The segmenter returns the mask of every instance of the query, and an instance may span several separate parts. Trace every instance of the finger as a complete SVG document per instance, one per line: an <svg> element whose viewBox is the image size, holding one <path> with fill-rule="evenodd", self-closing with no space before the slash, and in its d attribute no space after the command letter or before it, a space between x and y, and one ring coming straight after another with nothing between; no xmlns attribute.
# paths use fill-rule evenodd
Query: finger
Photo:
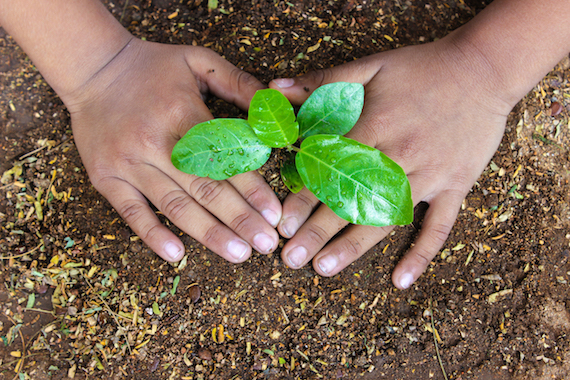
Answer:
<svg viewBox="0 0 570 380"><path fill-rule="evenodd" d="M452 228L462 203L465 196L464 192L453 190L447 190L441 192L430 201L419 236L414 246L406 253L404 257L397 265L392 275L392 280L395 286L400 289L407 289L421 275L444 244Z"/></svg>
<svg viewBox="0 0 570 380"><path fill-rule="evenodd" d="M338 66L310 72L304 75L293 78L283 78L275 79L269 83L269 87L279 90L294 104L302 104L315 89L325 84L336 82L346 82L359 83L366 85L380 69L382 65L381 60L375 55L366 57Z"/></svg>
<svg viewBox="0 0 570 380"><path fill-rule="evenodd" d="M251 255L251 248L249 244L205 210L182 189L166 176L162 174L157 170L147 170L141 172L136 178L144 178L147 182L145 195L170 221L211 250L230 262L237 263L245 261ZM167 245L171 239L164 239L165 233L173 234L160 223L148 205L139 194L138 203L134 202L132 194L127 197L123 196L124 187L118 187L116 183L106 183L99 191L108 199L113 199L117 206L117 210L138 235L154 250L162 257L170 261L168 257L161 254L160 248ZM146 208L141 207L144 202Z"/></svg>
<svg viewBox="0 0 570 380"><path fill-rule="evenodd" d="M198 81L206 85L209 90L218 97L236 105L244 110L248 110L251 99L257 90L262 89L266 87L252 75L238 68L209 49L200 47L194 47L188 50L187 57L187 61Z"/></svg>
<svg viewBox="0 0 570 380"><path fill-rule="evenodd" d="M267 184L264 178L258 172L253 172L244 173L227 179L232 185L249 204L273 227L277 226L281 218L282 212L282 207L280 202L273 191Z"/></svg>
<svg viewBox="0 0 570 380"><path fill-rule="evenodd" d="M292 193L287 196L283 204L283 216L278 226L278 230L283 237L290 238L294 236L299 228L309 217L320 202L306 187L296 194Z"/></svg>
<svg viewBox="0 0 570 380"><path fill-rule="evenodd" d="M284 262L289 266L293 268L301 268L311 260L322 248L328 241L349 223L337 216L331 209L322 204L317 210L301 227L298 232L284 247L281 255Z"/></svg>
<svg viewBox="0 0 570 380"><path fill-rule="evenodd" d="M187 195L233 231L249 243L260 253L270 253L277 247L278 235L274 228L248 203L238 191L226 181L217 181L207 178L192 176L184 176L177 182ZM169 190L163 189L156 195L168 194Z"/></svg>
<svg viewBox="0 0 570 380"><path fill-rule="evenodd" d="M327 276L332 276L338 273L355 261L388 235L393 230L394 226L379 227L369 226L351 225L337 238L330 243L313 258L313 267L320 275Z"/></svg>
<svg viewBox="0 0 570 380"><path fill-rule="evenodd" d="M127 223L133 231L138 236L156 253L164 259L171 262L175 262L181 260L184 254L185 250L183 245L176 235L162 224L150 207L146 199L132 186L124 180L114 177L110 177L99 182L97 187L101 194L107 198L120 215Z"/></svg>

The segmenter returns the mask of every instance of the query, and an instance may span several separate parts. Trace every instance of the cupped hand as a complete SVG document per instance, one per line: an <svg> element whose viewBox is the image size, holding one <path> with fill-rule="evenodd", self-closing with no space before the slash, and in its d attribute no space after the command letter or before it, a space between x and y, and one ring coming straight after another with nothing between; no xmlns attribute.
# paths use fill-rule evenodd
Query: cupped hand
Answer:
<svg viewBox="0 0 570 380"><path fill-rule="evenodd" d="M433 43L399 49L370 56L330 69L312 72L300 77L274 80L269 86L278 89L294 103L301 104L313 90L323 84L342 81L365 84L365 107L357 124L347 136L379 149L403 167L410 181L414 205L425 200L429 205L418 239L394 270L392 279L395 286L402 289L409 287L422 273L446 240L465 196L486 166L500 143L508 113L514 105L501 98L490 74L493 70L478 52L459 48L451 36ZM394 227L350 226L319 201L305 188L300 193L288 195L283 205L283 216L277 229L284 237L291 238L282 250L282 258L291 268L300 268L312 260L314 269L323 276L333 276L357 259L385 237ZM344 229L338 237L331 239Z"/></svg>
<svg viewBox="0 0 570 380"><path fill-rule="evenodd" d="M242 262L249 257L253 248L261 253L270 253L277 247L278 235L275 228L281 216L281 205L274 193L259 174L251 171L224 181L215 181L182 173L173 166L170 159L173 146L193 125L213 118L202 99L207 91L246 110L255 91L263 87L256 79L227 62L209 49L199 47L164 45L133 39L120 53L80 88L62 97L70 112L75 141L92 183L109 201L137 235L153 250L165 260L178 262L184 255L184 246L178 237L160 222L148 202L152 203L174 224L204 245L230 262Z"/></svg>

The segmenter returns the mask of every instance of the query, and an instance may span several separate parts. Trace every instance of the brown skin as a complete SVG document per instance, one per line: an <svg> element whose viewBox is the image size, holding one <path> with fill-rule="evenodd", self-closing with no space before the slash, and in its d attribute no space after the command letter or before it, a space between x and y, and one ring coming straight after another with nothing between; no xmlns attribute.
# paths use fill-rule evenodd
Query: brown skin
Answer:
<svg viewBox="0 0 570 380"><path fill-rule="evenodd" d="M277 245L276 224L281 235L291 238L282 251L283 260L295 269L311 261L320 275L333 276L386 236L392 227L349 226L336 240L328 241L347 225L306 190L287 198L282 208L274 194L256 173L248 173L220 182L185 175L174 169L169 158L174 143L194 124L212 118L201 98L208 91L245 109L256 90L264 86L205 48L160 45L133 39L97 0L19 0L0 0L0 23L17 40L69 108L77 145L94 186L109 200L139 236L163 258L176 262L185 251L180 240L157 220L145 197L183 230L231 262L241 262L251 255L251 246L264 253L273 251ZM394 270L393 281L398 288L407 288L418 278L446 240L463 199L496 150L504 130L507 115L513 106L570 50L570 4L569 0L497 0L462 28L437 42L377 54L328 70L311 73L298 78L273 81L269 87L278 88L296 104L307 98L306 86L312 90L323 84L339 81L360 82L366 86L366 105L361 118L349 136L382 150L402 166L409 176L414 202L426 201L430 205L418 240ZM305 247L304 257L292 263L292 253L296 247ZM548 25L548 28L533 28L528 25Z"/></svg>
<svg viewBox="0 0 570 380"><path fill-rule="evenodd" d="M366 89L365 106L361 118L348 136L381 150L403 167L410 181L414 203L427 202L429 207L418 239L394 270L392 278L395 286L401 289L409 287L423 272L445 242L464 198L493 155L501 140L509 111L570 49L570 1L510 0L497 0L467 24L439 41L419 46L408 47L374 55L327 70L309 73L301 77L274 80L269 86L280 90L294 103L301 104L308 96L306 88L313 90L323 84L340 81L364 83ZM314 269L323 276L335 275L384 238L394 227L348 226L340 236L331 241L347 224L305 189L299 193L289 195L283 206L283 217L278 228L282 235L292 239L282 249L282 259L293 268L300 268L312 260ZM549 25L549 28L533 28L528 25Z"/></svg>
<svg viewBox="0 0 570 380"><path fill-rule="evenodd" d="M24 0L17 2L0 0L0 22L28 54L69 109L75 141L93 184L112 204L135 232L159 255L168 261L179 261L184 255L184 245L174 233L161 224L149 205L147 199L181 229L230 262L242 262L250 256L253 248L262 253L272 252L277 246L278 235L275 229L281 215L281 204L263 178L254 172L246 173L226 181L215 181L185 174L175 169L170 161L170 154L175 143L194 125L213 118L201 98L208 92L246 109L255 91L264 87L259 81L235 67L208 49L197 47L163 45L134 39L97 0L55 0L47 2L40 0Z"/></svg>

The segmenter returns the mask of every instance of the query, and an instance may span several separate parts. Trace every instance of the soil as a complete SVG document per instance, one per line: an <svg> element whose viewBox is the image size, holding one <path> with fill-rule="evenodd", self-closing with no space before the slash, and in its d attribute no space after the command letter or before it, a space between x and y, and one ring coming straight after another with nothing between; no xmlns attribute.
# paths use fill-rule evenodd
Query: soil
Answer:
<svg viewBox="0 0 570 380"><path fill-rule="evenodd" d="M426 204L419 204L415 223L400 228L340 274L328 279L320 277L309 267L295 271L284 266L278 252L267 256L257 254L241 265L230 265L189 237L181 234L188 250L185 259L176 266L163 262L135 236L106 200L92 188L74 144L68 112L19 47L0 28L0 114L2 138L0 204L0 303L0 379L94 378L135 379L565 379L570 371L570 290L568 284L570 273L570 154L570 59L563 60L512 111L500 149L467 197L445 247L410 290L396 290L389 279L392 269L415 239ZM265 82L343 63L379 51L432 41L470 20L486 3L472 0L398 1L234 1L107 0L108 9L136 36L159 42L204 45ZM286 194L276 174L279 157L275 157L261 170L282 199ZM214 98L208 102L215 116L241 115L240 111Z"/></svg>

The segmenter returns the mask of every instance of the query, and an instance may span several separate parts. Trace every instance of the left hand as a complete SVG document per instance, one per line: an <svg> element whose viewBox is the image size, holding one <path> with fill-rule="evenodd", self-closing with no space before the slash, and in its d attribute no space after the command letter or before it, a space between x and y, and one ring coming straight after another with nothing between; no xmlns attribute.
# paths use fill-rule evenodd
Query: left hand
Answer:
<svg viewBox="0 0 570 380"><path fill-rule="evenodd" d="M472 59L477 53L464 51L449 37L433 43L404 48L377 54L330 69L314 72L292 79L279 79L270 83L270 87L278 89L294 103L300 104L307 98L311 91L323 84L341 81L365 84L365 106L359 122L347 136L379 149L403 167L410 181L414 204L424 201L430 204L420 234L416 242L394 270L392 278L396 287L403 289L409 287L423 272L446 240L465 196L493 155L503 134L507 116L513 106L493 84L492 70L483 59ZM285 237L291 238L282 250L283 261L292 268L300 268L312 260L314 269L323 276L333 276L357 259L386 236L394 227L347 226L340 236L329 242L339 231L346 227L348 223L334 214L327 206L321 204L305 187L300 193L288 195L283 206L283 216L277 230Z"/></svg>

